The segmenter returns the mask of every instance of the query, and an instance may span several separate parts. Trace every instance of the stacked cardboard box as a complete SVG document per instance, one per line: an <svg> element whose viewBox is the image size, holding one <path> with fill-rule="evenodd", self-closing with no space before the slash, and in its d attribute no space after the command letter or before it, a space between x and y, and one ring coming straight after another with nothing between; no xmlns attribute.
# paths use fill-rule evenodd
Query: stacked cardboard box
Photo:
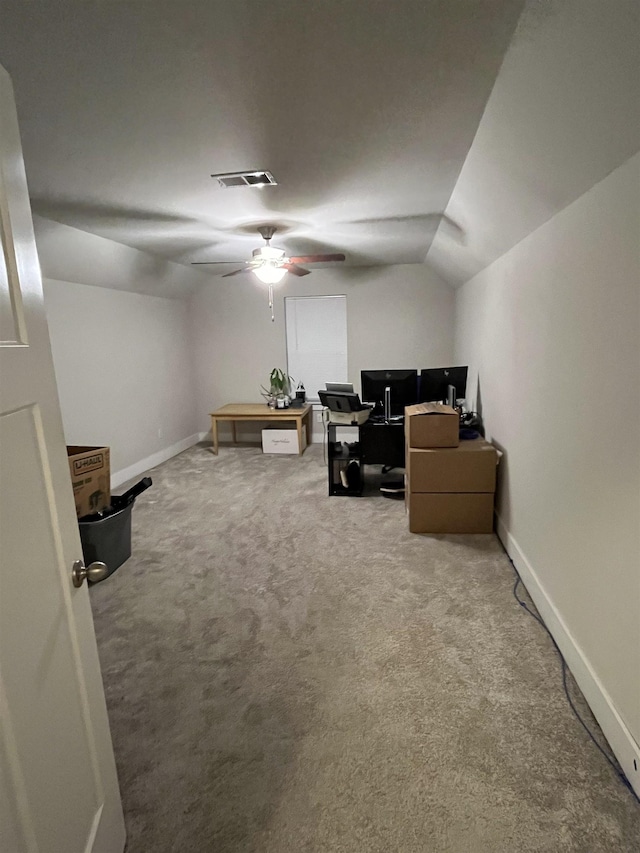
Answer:
<svg viewBox="0 0 640 853"><path fill-rule="evenodd" d="M459 418L454 409L438 404L421 404L407 408L405 414L406 458L406 485L405 496L409 517L409 530L415 533L491 533L493 528L493 512L497 457L495 448L483 439L459 442Z"/></svg>

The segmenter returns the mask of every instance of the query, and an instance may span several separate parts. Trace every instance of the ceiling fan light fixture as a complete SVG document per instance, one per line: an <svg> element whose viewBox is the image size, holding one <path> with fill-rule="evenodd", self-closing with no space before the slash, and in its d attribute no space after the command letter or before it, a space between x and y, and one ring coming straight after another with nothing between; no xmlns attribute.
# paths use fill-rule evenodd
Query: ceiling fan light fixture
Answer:
<svg viewBox="0 0 640 853"><path fill-rule="evenodd" d="M252 255L255 260L271 262L283 262L285 255L285 251L268 245L253 250Z"/></svg>
<svg viewBox="0 0 640 853"><path fill-rule="evenodd" d="M287 271L285 267L279 266L277 262L273 261L268 261L260 266L252 270L259 280L266 284L275 284L281 282Z"/></svg>

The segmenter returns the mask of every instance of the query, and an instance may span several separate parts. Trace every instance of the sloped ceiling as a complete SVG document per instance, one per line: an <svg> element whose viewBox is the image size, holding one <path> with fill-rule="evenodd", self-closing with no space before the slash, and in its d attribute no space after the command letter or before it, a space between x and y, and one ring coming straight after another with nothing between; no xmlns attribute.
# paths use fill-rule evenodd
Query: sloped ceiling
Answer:
<svg viewBox="0 0 640 853"><path fill-rule="evenodd" d="M41 216L183 264L204 260L236 262L197 269L217 276L234 268L261 242L255 228L269 222L279 227L276 243L292 254L343 250L350 266L427 262L454 286L468 279L600 180L640 148L637 90L639 21L637 0L507 0L322 0L211 0L44 3L3 3L0 58L14 80L33 208ZM210 174L255 168L272 170L280 185L262 189L221 190Z"/></svg>
<svg viewBox="0 0 640 853"><path fill-rule="evenodd" d="M565 0L561 2L529 3L521 18L472 145L426 260L451 283L460 285L502 255L640 150L640 4L635 0Z"/></svg>

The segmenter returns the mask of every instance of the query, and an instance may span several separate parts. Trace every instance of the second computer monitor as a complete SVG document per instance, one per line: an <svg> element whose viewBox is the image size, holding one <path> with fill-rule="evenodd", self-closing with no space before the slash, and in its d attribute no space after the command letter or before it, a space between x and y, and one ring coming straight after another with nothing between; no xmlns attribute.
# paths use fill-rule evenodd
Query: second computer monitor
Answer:
<svg viewBox="0 0 640 853"><path fill-rule="evenodd" d="M447 402L449 386L453 386L455 390L454 399L461 399L465 397L468 366L459 366L457 367L422 369L420 376L419 402Z"/></svg>
<svg viewBox="0 0 640 853"><path fill-rule="evenodd" d="M391 416L404 416L404 407L417 403L417 370L406 370L397 369L393 370L361 370L361 397L363 401L375 404L375 413L382 413L384 407L385 389L390 387Z"/></svg>

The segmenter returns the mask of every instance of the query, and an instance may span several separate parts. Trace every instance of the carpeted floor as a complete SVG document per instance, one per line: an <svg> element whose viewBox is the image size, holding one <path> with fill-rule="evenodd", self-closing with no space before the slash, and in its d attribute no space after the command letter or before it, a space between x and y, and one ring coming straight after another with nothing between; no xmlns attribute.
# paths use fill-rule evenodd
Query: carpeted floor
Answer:
<svg viewBox="0 0 640 853"><path fill-rule="evenodd" d="M615 852L640 850L640 808L590 741L565 702L556 652L540 627L513 601L513 569L493 536L422 537L408 533L403 503L378 496L329 499L321 447L313 446L301 457L263 455L257 447L222 447L218 458L199 445L153 470L154 486L135 503L132 559L91 593L129 838L127 853L419 853Z"/></svg>

